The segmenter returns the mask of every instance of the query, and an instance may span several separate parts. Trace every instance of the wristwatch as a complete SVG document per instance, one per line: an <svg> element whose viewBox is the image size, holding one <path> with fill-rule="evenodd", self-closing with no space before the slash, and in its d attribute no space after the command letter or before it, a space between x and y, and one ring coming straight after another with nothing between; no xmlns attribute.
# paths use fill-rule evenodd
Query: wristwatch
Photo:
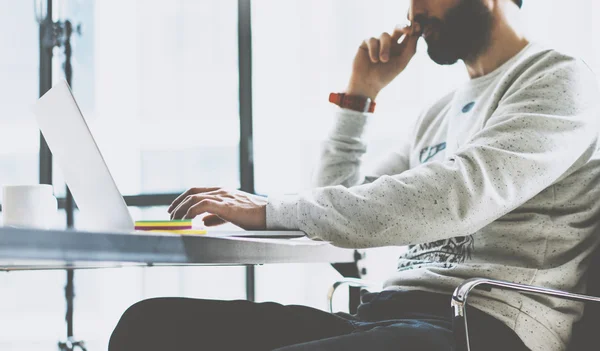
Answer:
<svg viewBox="0 0 600 351"><path fill-rule="evenodd" d="M348 95L344 93L331 93L329 97L329 102L333 103L343 108L366 113L373 113L375 109L376 103L369 98L364 96L356 95Z"/></svg>

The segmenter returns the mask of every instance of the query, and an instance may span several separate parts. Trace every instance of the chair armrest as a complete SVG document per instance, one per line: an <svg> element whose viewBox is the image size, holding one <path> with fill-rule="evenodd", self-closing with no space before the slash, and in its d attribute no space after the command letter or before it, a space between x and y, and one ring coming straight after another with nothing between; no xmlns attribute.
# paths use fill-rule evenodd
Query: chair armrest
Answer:
<svg viewBox="0 0 600 351"><path fill-rule="evenodd" d="M465 281L455 289L452 297L451 304L453 312L453 324L456 347L456 351L470 351L466 307L469 294L474 288L483 289L489 291L493 288L516 291L524 293L541 294L574 301L587 302L596 302L600 303L600 298L586 295L576 294L558 290L539 287L496 280L481 278L472 278Z"/></svg>
<svg viewBox="0 0 600 351"><path fill-rule="evenodd" d="M344 285L347 285L351 287L366 288L372 288L376 290L382 290L382 284L368 281L366 280L355 278L344 278L337 281L329 288L327 295L328 304L330 313L333 313L333 299L335 291L340 287Z"/></svg>

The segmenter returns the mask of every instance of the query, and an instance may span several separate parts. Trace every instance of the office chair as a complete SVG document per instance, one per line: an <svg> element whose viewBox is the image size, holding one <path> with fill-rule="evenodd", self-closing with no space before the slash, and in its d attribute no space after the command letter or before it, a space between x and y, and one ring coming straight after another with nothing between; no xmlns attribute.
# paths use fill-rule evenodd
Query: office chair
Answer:
<svg viewBox="0 0 600 351"><path fill-rule="evenodd" d="M575 324L572 339L567 351L597 351L600 347L600 337L597 336L600 324L600 285L600 246L592 255L590 265L587 272L587 295L575 294L558 290L482 278L474 278L466 280L455 289L450 303L453 313L453 323L455 343L455 351L480 351L470 349L467 313L466 309L470 292L474 289L480 289L488 291L494 289L518 291L522 293L547 295L559 298L583 302L585 303L583 318ZM352 287L376 290L381 290L383 285L359 279L351 278L345 278L334 283L330 288L327 295L329 306L329 311L333 313L333 299L335 291L340 287L346 285Z"/></svg>

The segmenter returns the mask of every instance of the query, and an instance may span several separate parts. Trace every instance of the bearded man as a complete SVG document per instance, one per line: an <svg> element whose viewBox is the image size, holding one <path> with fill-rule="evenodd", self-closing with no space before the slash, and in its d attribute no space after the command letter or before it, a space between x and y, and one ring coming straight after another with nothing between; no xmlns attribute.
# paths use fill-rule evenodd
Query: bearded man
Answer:
<svg viewBox="0 0 600 351"><path fill-rule="evenodd" d="M215 188L192 188L180 196L169 209L173 219L203 216L207 226L230 222L250 230L278 229L303 230L310 239L328 241L337 246L355 248L409 245L408 251L400 259L397 273L386 282L384 292L364 294L356 315L332 314L306 307L242 301L230 302L172 298L147 300L132 306L123 316L111 338L110 350L270 350L289 351L312 350L427 350L453 350L450 294L465 278L482 277L581 292L589 256L599 242L595 232L600 212L600 173L598 88L593 74L581 60L528 41L515 24L522 0L412 0L409 12L410 25L362 42L355 59L346 91L332 94L329 100L339 105L334 129L324 144L313 190L294 196L264 198L238 191ZM441 66L463 61L471 79L431 106L425 108L410 139L402 143L371 173L362 173L360 160L366 149L362 136L380 91L400 75L414 55L420 37L427 41L429 57ZM573 324L580 318L583 306L574 302L493 290L476 292L469 311L471 350L564 350L568 345Z"/></svg>

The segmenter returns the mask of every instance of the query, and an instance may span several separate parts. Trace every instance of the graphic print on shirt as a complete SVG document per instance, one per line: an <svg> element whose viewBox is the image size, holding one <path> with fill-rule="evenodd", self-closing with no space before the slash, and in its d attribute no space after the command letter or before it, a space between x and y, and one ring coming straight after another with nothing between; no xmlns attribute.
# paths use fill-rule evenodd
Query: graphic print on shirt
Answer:
<svg viewBox="0 0 600 351"><path fill-rule="evenodd" d="M420 161L422 165L431 159L440 152L446 149L446 142L442 142L442 143L432 146L426 147L420 151L419 157L419 161Z"/></svg>
<svg viewBox="0 0 600 351"><path fill-rule="evenodd" d="M452 268L457 264L464 263L467 259L471 259L472 253L474 252L475 242L473 236L466 236L442 240L429 243L409 246L409 250L399 258L398 269L400 271L416 268L420 268L424 266L434 266L448 269Z"/></svg>

